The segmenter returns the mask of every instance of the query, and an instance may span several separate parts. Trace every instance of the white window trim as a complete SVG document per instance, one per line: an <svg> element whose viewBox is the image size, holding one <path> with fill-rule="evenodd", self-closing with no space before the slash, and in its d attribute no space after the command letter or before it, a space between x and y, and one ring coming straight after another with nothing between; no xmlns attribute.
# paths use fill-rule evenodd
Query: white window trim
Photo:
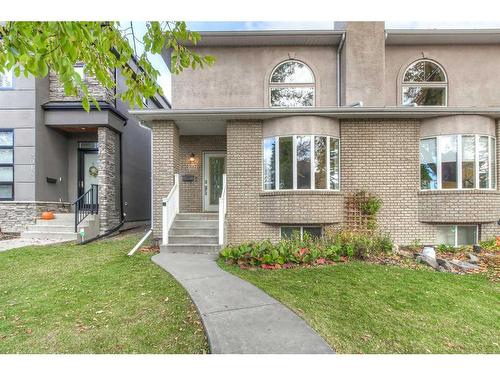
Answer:
<svg viewBox="0 0 500 375"><path fill-rule="evenodd" d="M479 227L478 225L464 224L441 224L443 225L438 225L438 227L454 227L454 238L454 247L458 247L458 227L474 227L476 228L475 235L476 233L475 243L476 245L479 241Z"/></svg>
<svg viewBox="0 0 500 375"><path fill-rule="evenodd" d="M407 66L402 76L401 83L401 105L406 106L411 106L415 104L403 104L404 96L404 88L409 87L437 88L445 88L445 105L431 105L419 106L422 107L448 107L448 89L449 83L446 71L441 64L431 59L418 59ZM404 78L408 70L413 66L420 62L430 62L438 66L441 70L444 75L445 80L436 82L428 81L429 82L424 81L420 82L417 81L413 82L405 82Z"/></svg>
<svg viewBox="0 0 500 375"><path fill-rule="evenodd" d="M285 135L264 137L262 143L262 163L261 184L263 191L267 192L278 191L340 191L341 187L341 152L340 154L341 143L340 138L335 136L317 134L313 135L306 134L306 135L297 134L295 135ZM296 138L299 137L309 137L311 145L311 189L297 189L297 160L296 155L297 145ZM280 162L279 153L279 138L292 137L292 164L292 171L293 189L281 189L280 185L279 166ZM326 150L326 159L327 157L326 169L327 189L316 189L315 186L315 137L326 137L326 141L327 145ZM276 147L275 168L275 189L266 189L264 179L265 174L264 159L265 148L264 145L265 139L274 138ZM338 140L338 163L339 167L338 180L338 188L331 188L330 151L330 140L333 139Z"/></svg>
<svg viewBox="0 0 500 375"><path fill-rule="evenodd" d="M492 155L491 138L496 144L496 137L486 134L475 134L465 133L463 134L444 134L433 136L427 136L419 139L419 189L421 192L436 191L453 191L462 190L471 191L475 190L488 191L495 191L497 188L492 186L492 177L494 172L495 176L495 180L498 184L497 174L492 165L491 161L497 155ZM449 189L443 189L442 187L440 141L440 137L453 135L457 136L457 188ZM421 172L420 145L421 141L427 139L436 139L436 162L437 174L437 189L422 189L421 182ZM463 188L462 185L462 136L471 136L475 137L475 188ZM479 188L479 137L488 137L488 163L490 173L488 183L488 188Z"/></svg>

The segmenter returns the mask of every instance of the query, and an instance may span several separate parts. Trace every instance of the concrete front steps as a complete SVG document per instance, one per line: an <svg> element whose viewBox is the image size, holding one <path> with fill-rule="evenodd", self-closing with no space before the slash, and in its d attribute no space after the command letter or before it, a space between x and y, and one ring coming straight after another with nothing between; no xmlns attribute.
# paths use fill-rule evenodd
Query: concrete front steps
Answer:
<svg viewBox="0 0 500 375"><path fill-rule="evenodd" d="M168 245L160 245L161 252L176 253L203 254L217 254L220 249L218 242L218 213L180 213L177 214L169 232Z"/></svg>
<svg viewBox="0 0 500 375"><path fill-rule="evenodd" d="M98 234L98 219L97 215L90 215L79 224L78 228L78 232L75 232L74 224L75 222L75 213L55 213L55 219L51 220L36 219L35 224L28 226L27 230L21 233L21 238L26 239L36 239L43 240L45 239L67 241L80 241L79 231L83 228L85 232L85 239L91 238Z"/></svg>

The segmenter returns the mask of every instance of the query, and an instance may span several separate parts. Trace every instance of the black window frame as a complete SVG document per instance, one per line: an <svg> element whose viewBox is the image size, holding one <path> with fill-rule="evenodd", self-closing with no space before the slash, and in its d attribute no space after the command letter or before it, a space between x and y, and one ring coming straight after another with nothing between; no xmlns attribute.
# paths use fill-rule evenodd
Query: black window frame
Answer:
<svg viewBox="0 0 500 375"><path fill-rule="evenodd" d="M0 201L12 201L15 199L14 192L15 170L14 164L14 160L15 156L14 155L15 136L14 129L10 128L2 128L1 127L0 132L8 132L12 133L12 145L10 146L6 146L0 145L0 149L11 149L12 151L12 163L0 163L0 167L12 167L13 174L12 177L12 181L10 182L0 181L0 186L11 186L11 198L1 198L0 196Z"/></svg>

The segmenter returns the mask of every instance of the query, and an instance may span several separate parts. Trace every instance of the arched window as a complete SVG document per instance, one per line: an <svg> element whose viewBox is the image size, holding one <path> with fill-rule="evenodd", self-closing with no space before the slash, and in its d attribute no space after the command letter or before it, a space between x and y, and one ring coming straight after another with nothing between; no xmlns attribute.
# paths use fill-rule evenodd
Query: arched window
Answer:
<svg viewBox="0 0 500 375"><path fill-rule="evenodd" d="M447 92L448 84L446 75L443 68L433 61L432 60L419 60L411 64L406 70L403 77L402 88L402 105L428 106L447 106Z"/></svg>
<svg viewBox="0 0 500 375"><path fill-rule="evenodd" d="M279 64L273 71L271 75L269 85L270 107L297 107L314 106L315 96L315 80L311 69L305 64L296 60L288 60Z"/></svg>

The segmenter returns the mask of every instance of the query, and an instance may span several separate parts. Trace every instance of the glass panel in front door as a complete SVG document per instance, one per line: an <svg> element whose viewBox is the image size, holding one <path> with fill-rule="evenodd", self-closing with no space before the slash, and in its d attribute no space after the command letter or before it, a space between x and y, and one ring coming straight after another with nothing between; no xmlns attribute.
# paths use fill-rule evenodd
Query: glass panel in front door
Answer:
<svg viewBox="0 0 500 375"><path fill-rule="evenodd" d="M223 186L223 176L225 169L225 157L209 157L209 205L218 205L219 199L221 195Z"/></svg>
<svg viewBox="0 0 500 375"><path fill-rule="evenodd" d="M98 184L99 157L97 152L95 153L84 153L84 179L83 177L84 185L84 192L86 192L90 189L93 184L96 185ZM94 202L96 202L96 197L94 197Z"/></svg>

